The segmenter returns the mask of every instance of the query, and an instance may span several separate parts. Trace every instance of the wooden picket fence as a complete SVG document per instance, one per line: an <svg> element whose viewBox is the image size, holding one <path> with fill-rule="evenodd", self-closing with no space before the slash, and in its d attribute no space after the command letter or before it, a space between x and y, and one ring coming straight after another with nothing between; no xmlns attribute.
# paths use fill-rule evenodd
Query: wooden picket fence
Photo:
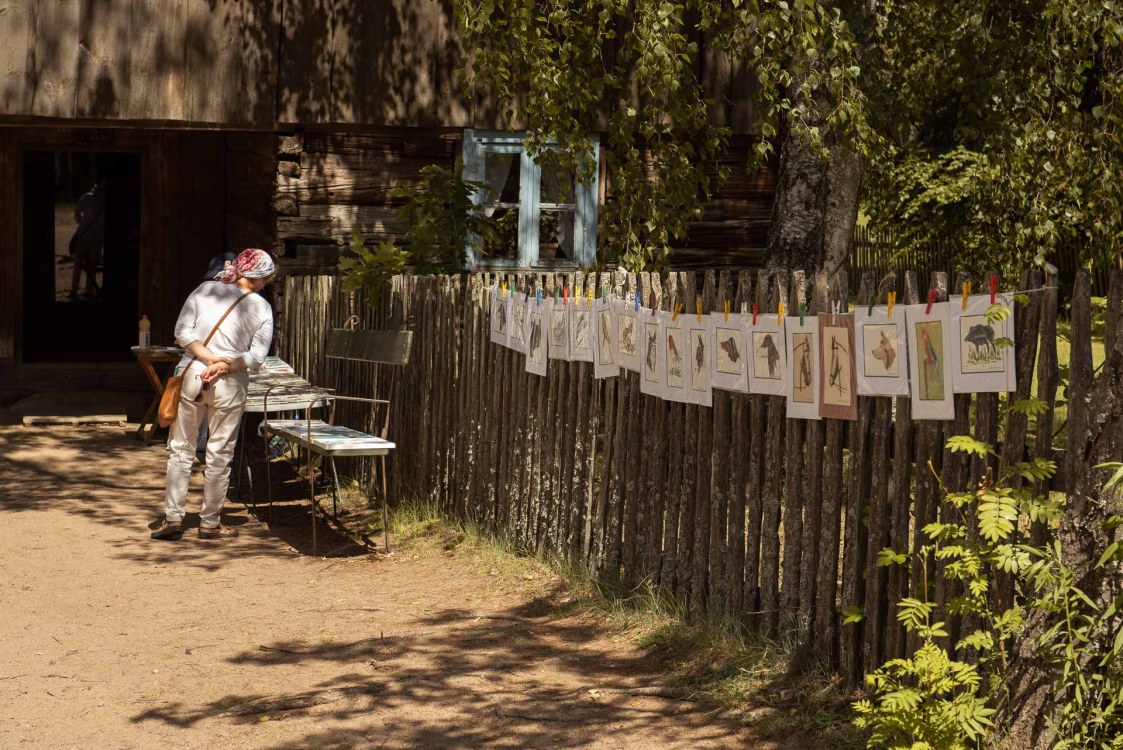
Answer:
<svg viewBox="0 0 1123 750"><path fill-rule="evenodd" d="M1057 377L1057 277L1025 273L1016 312L1017 401L1036 395L1049 409L1033 420L1011 411L999 436L1000 394L957 395L954 422L911 421L909 398L860 398L857 422L787 420L784 398L714 391L713 408L671 403L641 394L636 373L594 381L590 363L550 361L546 378L525 373L523 355L489 342L488 289L500 279L533 295L568 288L570 300L583 298L588 290L621 298L637 290L645 304L667 309L722 311L728 299L735 314L755 301L762 315L807 299L811 313L827 307L848 287L844 278L715 273L627 274L490 274L397 277L375 311L341 292L333 276L289 277L279 304L280 354L311 380L353 395L385 396L393 384L391 497L434 501L450 517L477 522L534 553L562 556L604 578L634 585L648 583L697 612L730 616L768 635L784 634L852 679L911 648L891 604L920 590L922 572L876 566L877 552L886 546L905 551L920 544L917 530L947 511L940 484L950 490L965 489L983 475L1031 455L1050 456ZM343 326L353 314L363 328L410 328L416 335L412 361L402 372L323 358L326 328ZM926 300L929 285L918 286L913 274L875 281L879 301L896 288L899 303ZM969 434L999 447L998 459L951 454L944 446L948 436ZM359 428L374 426L372 413L342 410L340 419ZM929 577L941 602L956 593L933 569ZM865 614L859 623L842 625L842 609L854 604ZM946 300L948 277L936 272L929 282ZM1088 303L1088 277L1079 276L1076 295ZM970 622L951 622L953 641ZM1091 356L1074 345L1074 356Z"/></svg>

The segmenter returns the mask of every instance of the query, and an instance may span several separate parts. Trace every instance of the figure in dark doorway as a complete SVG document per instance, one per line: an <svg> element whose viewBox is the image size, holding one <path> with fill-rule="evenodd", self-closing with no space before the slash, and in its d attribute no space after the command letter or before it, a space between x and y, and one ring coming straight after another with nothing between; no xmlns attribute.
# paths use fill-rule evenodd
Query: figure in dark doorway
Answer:
<svg viewBox="0 0 1123 750"><path fill-rule="evenodd" d="M74 261L69 298L73 300L78 298L81 275L85 273L86 281L82 296L87 299L100 299L101 289L97 282L97 269L102 259L105 229L105 182L98 182L91 190L81 196L76 204L74 216L77 227L70 241L70 252Z"/></svg>

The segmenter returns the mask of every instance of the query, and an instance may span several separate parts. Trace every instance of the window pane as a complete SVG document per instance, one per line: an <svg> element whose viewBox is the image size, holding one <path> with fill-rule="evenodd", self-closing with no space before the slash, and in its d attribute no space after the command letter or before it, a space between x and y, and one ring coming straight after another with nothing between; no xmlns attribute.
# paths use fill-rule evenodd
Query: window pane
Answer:
<svg viewBox="0 0 1123 750"><path fill-rule="evenodd" d="M509 260L518 260L519 226L519 208L492 208L484 209L489 218L492 231L491 236L485 239L482 255L484 260L504 259Z"/></svg>
<svg viewBox="0 0 1123 750"><path fill-rule="evenodd" d="M540 212L539 233L539 260L575 260L574 248L576 211L572 209L568 210L550 210L544 209Z"/></svg>
<svg viewBox="0 0 1123 750"><path fill-rule="evenodd" d="M557 168L546 165L542 169L541 203L548 203L567 204L576 205L575 174L573 170Z"/></svg>
<svg viewBox="0 0 1123 750"><path fill-rule="evenodd" d="M520 198L520 175L521 167L519 153L506 153L486 152L484 163L484 177L483 181L487 187L483 202L485 204L502 203L500 204L518 205Z"/></svg>

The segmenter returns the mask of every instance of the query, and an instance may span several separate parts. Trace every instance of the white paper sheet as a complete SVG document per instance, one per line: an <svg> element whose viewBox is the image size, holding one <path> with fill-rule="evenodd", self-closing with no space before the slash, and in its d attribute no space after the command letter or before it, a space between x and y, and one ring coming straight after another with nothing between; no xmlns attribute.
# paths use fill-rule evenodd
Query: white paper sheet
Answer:
<svg viewBox="0 0 1123 750"><path fill-rule="evenodd" d="M550 300L547 334L548 344L549 359L569 361L569 326L568 303L560 298Z"/></svg>
<svg viewBox="0 0 1123 750"><path fill-rule="evenodd" d="M592 313L592 324L593 334L591 338L593 361L594 378L598 379L617 376L619 372L619 367L615 360L616 355L614 342L616 341L615 316L612 301L599 299L594 302Z"/></svg>
<svg viewBox="0 0 1123 750"><path fill-rule="evenodd" d="M907 344L904 306L895 306L891 318L886 306L875 306L871 315L866 306L859 306L855 311L856 362L858 393L865 396L909 396L909 388Z"/></svg>
<svg viewBox="0 0 1123 750"><path fill-rule="evenodd" d="M927 303L905 306L910 378L910 392L912 400L912 418L918 420L949 420L954 418L954 405L952 383L952 370L950 352L950 328L948 302L933 303L930 314L926 311Z"/></svg>
<svg viewBox="0 0 1123 750"><path fill-rule="evenodd" d="M953 390L956 393L1011 392L1015 390L1014 325L1014 302L1011 294L996 295L996 303L1005 307L1009 314L1005 319L988 321L987 312L990 307L990 295L969 295L966 310L963 310L962 297L949 301L951 336L955 343L950 346ZM1011 344L1003 347L1003 339Z"/></svg>
<svg viewBox="0 0 1123 750"><path fill-rule="evenodd" d="M643 309L637 310L632 300L616 300L612 302L615 328L615 358L620 367L641 374L643 369L644 352L639 324L639 318ZM651 315L649 309L646 314Z"/></svg>
<svg viewBox="0 0 1123 750"><path fill-rule="evenodd" d="M774 314L759 314L754 325L750 316L747 323L746 336L750 348L748 361L749 391L754 394L783 396L787 394L787 375L786 339L784 332L784 322Z"/></svg>
<svg viewBox="0 0 1123 750"><path fill-rule="evenodd" d="M643 365L640 377L642 393L665 399L666 379L665 363L666 359L666 334L664 330L662 316L642 307L636 321L641 349L643 353Z"/></svg>
<svg viewBox="0 0 1123 750"><path fill-rule="evenodd" d="M684 321L687 337L687 357L686 368L688 374L690 402L707 407L712 406L712 380L711 376L713 339L710 316L706 314L699 316L695 314L679 315Z"/></svg>
<svg viewBox="0 0 1123 750"><path fill-rule="evenodd" d="M545 376L547 372L548 331L549 315L552 300L544 299L540 303L534 300L528 300L526 324L526 345L525 349L526 361L526 372L541 376Z"/></svg>
<svg viewBox="0 0 1123 750"><path fill-rule="evenodd" d="M788 316L785 321L785 347L788 365L787 380L787 418L793 418L818 420L820 395L819 326L816 316L806 316L802 326L798 316Z"/></svg>
<svg viewBox="0 0 1123 750"><path fill-rule="evenodd" d="M567 305L569 318L568 323L568 330L569 340L568 351L570 361L593 362L592 339L593 328L592 324L593 312L592 307L587 298L583 299L575 298Z"/></svg>
<svg viewBox="0 0 1123 750"><path fill-rule="evenodd" d="M509 298L501 297L502 291L497 284L492 288L490 298L490 316L489 321L491 342L504 346L508 346L509 326Z"/></svg>
<svg viewBox="0 0 1123 750"><path fill-rule="evenodd" d="M737 314L730 314L727 321L724 313L714 313L710 316L713 333L713 345L711 349L711 372L713 388L746 393L749 392L748 370L751 364L748 343L748 317Z"/></svg>

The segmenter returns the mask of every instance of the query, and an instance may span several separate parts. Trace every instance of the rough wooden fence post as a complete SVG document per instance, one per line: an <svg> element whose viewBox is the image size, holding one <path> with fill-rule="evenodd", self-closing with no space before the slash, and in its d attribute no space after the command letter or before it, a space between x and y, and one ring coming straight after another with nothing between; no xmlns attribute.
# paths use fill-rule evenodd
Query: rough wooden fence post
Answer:
<svg viewBox="0 0 1123 750"><path fill-rule="evenodd" d="M666 507L662 538L663 556L659 581L662 588L680 595L681 579L679 573L680 560L687 547L682 519L685 505L689 495L683 491L683 452L685 421L685 405L675 402L668 405L666 463L664 472ZM673 310L683 301L685 294L683 273L670 273L664 289L669 293L668 299L669 309Z"/></svg>
<svg viewBox="0 0 1123 750"><path fill-rule="evenodd" d="M1044 268L1044 289L1040 296L1040 344L1037 365L1038 383L1037 398L1045 403L1046 409L1035 420L1035 457L1047 460L1053 460L1052 447L1056 396L1058 385L1057 320L1058 292L1058 275L1056 266L1047 263ZM1045 543L1048 533L1047 523L1036 523L1031 532L1033 544L1040 546ZM1034 483L1034 495L1041 495L1049 492L1049 481L1043 480Z"/></svg>
<svg viewBox="0 0 1123 750"><path fill-rule="evenodd" d="M760 577L760 620L763 630L770 635L775 635L778 621L779 547L782 478L784 474L783 449L783 437L787 428L786 402L783 396L769 396L763 487L761 498L762 503ZM776 299L783 304L787 315L791 314L788 303L787 274L779 271L776 275Z"/></svg>
<svg viewBox="0 0 1123 750"><path fill-rule="evenodd" d="M712 407L696 406L697 423L693 446L696 458L694 492L696 505L691 596L692 610L700 614L705 608L709 574L712 504L711 485L713 433L713 420ZM702 298L685 310L684 314L697 316L697 303L700 302L703 315L714 307L715 279L713 271L705 271Z"/></svg>
<svg viewBox="0 0 1123 750"><path fill-rule="evenodd" d="M716 389L713 393L712 418L713 422L712 445L712 466L710 478L710 491L712 506L709 546L710 550L710 575L707 601L709 609L713 613L723 612L727 605L727 595L729 583L730 544L734 542L727 537L731 510L730 493L731 453L731 405L733 394ZM723 270L718 274L718 288L713 311L724 316L724 303L733 304L733 292L730 272ZM731 311L730 319L736 314Z"/></svg>
<svg viewBox="0 0 1123 750"><path fill-rule="evenodd" d="M731 438L727 448L732 457L729 481L730 500L729 504L728 539L730 558L727 568L728 574L726 610L735 616L739 615L745 605L744 597L746 546L747 475L746 458L748 457L750 397L746 394L737 393L732 395L730 422ZM740 319L748 310L752 300L751 276L748 271L740 271L738 277L737 291L731 313ZM752 367L752 344L749 340L744 354L746 367Z"/></svg>
<svg viewBox="0 0 1123 750"><path fill-rule="evenodd" d="M770 398L762 395L754 395L749 398L751 410L749 420L749 463L747 475L747 502L745 571L742 601L744 610L751 615L745 619L758 626L761 595L760 586L761 535L766 452L765 447L766 419ZM769 276L762 270L758 274L755 298L758 306L758 315L775 314L777 300L771 292L772 286Z"/></svg>
<svg viewBox="0 0 1123 750"><path fill-rule="evenodd" d="M778 624L781 631L790 631L795 627L799 606L801 563L802 559L803 507L807 501L804 492L804 475L805 463L804 440L808 420L796 419L786 423L782 516L782 586L780 591ZM816 307L814 303L826 301L809 299L805 271L797 270L791 273L790 298L792 311L798 316L802 307L807 305L807 315L814 315L827 310Z"/></svg>

